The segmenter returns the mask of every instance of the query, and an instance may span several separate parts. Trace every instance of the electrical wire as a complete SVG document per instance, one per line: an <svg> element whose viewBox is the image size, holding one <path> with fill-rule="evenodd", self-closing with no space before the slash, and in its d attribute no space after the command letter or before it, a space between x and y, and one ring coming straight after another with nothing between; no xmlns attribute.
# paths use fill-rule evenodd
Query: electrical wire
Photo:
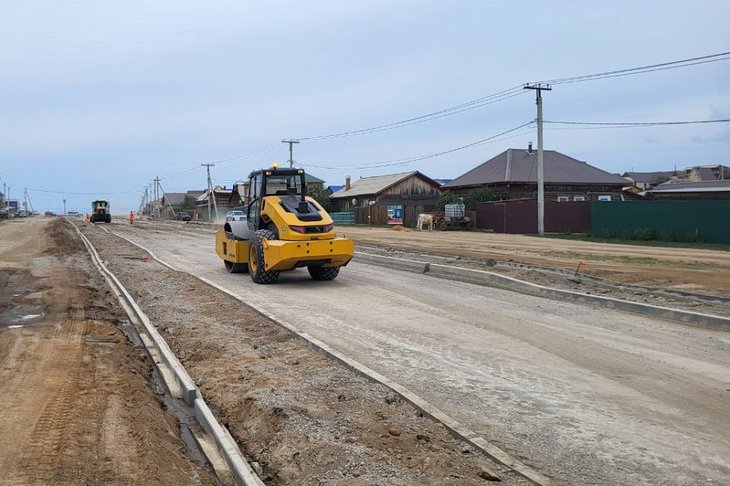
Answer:
<svg viewBox="0 0 730 486"><path fill-rule="evenodd" d="M107 192L98 191L92 192L79 192L57 191L49 190L34 188L27 188L28 191L44 193L56 194L67 195L110 195L133 194L141 194L145 191L136 190L136 191Z"/></svg>
<svg viewBox="0 0 730 486"><path fill-rule="evenodd" d="M272 151L281 145L278 143L274 143L249 152L225 159L209 162L213 164L223 164L237 160L241 160ZM160 180L168 180L178 178L202 169L204 167L200 166L191 167L178 172L174 172L160 177Z"/></svg>
<svg viewBox="0 0 730 486"><path fill-rule="evenodd" d="M361 129L299 138L294 140L302 141L309 140L323 140L382 132L422 123L457 114L509 99L524 93L523 85L520 85L457 105L422 115L394 122ZM540 83L553 85L588 81L640 74L651 72L685 67L721 61L730 60L730 51L720 53L649 65L564 78L541 81Z"/></svg>
<svg viewBox="0 0 730 486"><path fill-rule="evenodd" d="M248 153L238 155L230 158L209 162L215 164L221 164L226 163L237 160L241 160L265 153L271 152L276 148L281 146L280 141L260 148Z"/></svg>
<svg viewBox="0 0 730 486"><path fill-rule="evenodd" d="M545 124L570 125L572 127L556 128L547 129L553 131L564 130L578 130L614 128L639 128L644 127L667 126L689 125L696 124L727 123L730 119L718 119L716 120L703 120L681 121L645 122L591 122L569 121L544 121Z"/></svg>
<svg viewBox="0 0 730 486"><path fill-rule="evenodd" d="M298 141L317 140L322 140L382 132L422 123L438 119L471 110L502 101L524 94L524 91L520 85L457 105L426 114L394 122L361 129L299 138L294 139Z"/></svg>
<svg viewBox="0 0 730 486"><path fill-rule="evenodd" d="M720 53L679 60L656 64L597 73L585 75L541 81L541 83L554 85L590 81L625 76L640 74L651 72L687 67L696 65L716 62L730 60L730 51Z"/></svg>
<svg viewBox="0 0 730 486"><path fill-rule="evenodd" d="M495 142L526 134L527 132L513 135L509 137L499 138L503 136L534 124L534 120L531 121L489 137L454 148L439 152L430 154L407 158L391 160L373 164L363 165L341 166L329 166L300 163L300 165L323 169L368 169L393 166L407 165L414 162L433 158L459 151L476 146L491 142Z"/></svg>

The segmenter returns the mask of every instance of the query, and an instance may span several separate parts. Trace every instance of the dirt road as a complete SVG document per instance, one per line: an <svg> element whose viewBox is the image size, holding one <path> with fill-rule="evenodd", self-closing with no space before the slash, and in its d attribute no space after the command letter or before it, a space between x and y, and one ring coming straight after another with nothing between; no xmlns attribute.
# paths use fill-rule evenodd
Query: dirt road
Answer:
<svg viewBox="0 0 730 486"><path fill-rule="evenodd" d="M209 471L189 458L176 420L165 412L153 388L149 363L141 350L130 343L120 329L124 327L124 317L106 290L105 283L93 268L83 247L65 224L59 227L59 222L34 218L0 223L0 396L3 402L0 411L0 485L89 484L168 484L195 485L216 483Z"/></svg>
<svg viewBox="0 0 730 486"><path fill-rule="evenodd" d="M339 350L413 390L540 471L569 484L692 484L724 481L730 474L730 421L727 415L730 391L730 334L688 327L679 324L522 295L352 262L333 283L312 283L304 271L285 274L274 288L254 285L246 275L227 274L212 250L212 238L208 230L198 232L173 225L119 226L111 227L153 250L174 267L209 278L248 301L265 308ZM288 298L272 300L272 292Z"/></svg>
<svg viewBox="0 0 730 486"><path fill-rule="evenodd" d="M730 251L707 250L598 243L527 236L474 232L434 232L358 227L340 228L359 244L394 248L404 250L446 255L455 255L483 260L490 259L519 262L571 270L575 270L579 261L587 262L588 266L581 268L581 272L627 283L674 289L689 290L730 295Z"/></svg>

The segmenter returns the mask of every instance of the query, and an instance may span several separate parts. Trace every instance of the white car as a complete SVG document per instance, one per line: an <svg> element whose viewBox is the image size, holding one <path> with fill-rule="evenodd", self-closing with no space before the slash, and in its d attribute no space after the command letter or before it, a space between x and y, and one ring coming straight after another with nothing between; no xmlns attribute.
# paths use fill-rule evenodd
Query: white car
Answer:
<svg viewBox="0 0 730 486"><path fill-rule="evenodd" d="M228 211L226 214L226 221L245 221L247 218L246 214L242 211L238 210L231 210L233 211Z"/></svg>

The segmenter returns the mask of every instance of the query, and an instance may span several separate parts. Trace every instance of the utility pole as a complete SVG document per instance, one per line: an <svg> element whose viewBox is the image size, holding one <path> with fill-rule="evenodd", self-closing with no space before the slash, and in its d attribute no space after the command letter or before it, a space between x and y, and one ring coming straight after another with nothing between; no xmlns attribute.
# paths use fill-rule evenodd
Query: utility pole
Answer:
<svg viewBox="0 0 730 486"><path fill-rule="evenodd" d="M200 165L206 167L207 172L208 194L208 211L209 221L213 223L214 219L211 212L211 198L212 198L215 211L217 217L217 205L213 191L212 182L210 174L210 167L216 166L214 164L202 164Z"/></svg>
<svg viewBox="0 0 730 486"><path fill-rule="evenodd" d="M537 188L538 226L538 234L544 237L544 170L543 147L543 125L542 98L541 94L543 90L548 91L552 90L551 86L547 84L536 83L534 84L525 84L523 89L531 89L536 91L537 119L538 141L537 168Z"/></svg>
<svg viewBox="0 0 730 486"><path fill-rule="evenodd" d="M160 195L163 196L165 192L160 183L158 179L157 183L157 187L159 187ZM167 203L169 208L174 217L175 213L174 209L172 206L168 198Z"/></svg>
<svg viewBox="0 0 730 486"><path fill-rule="evenodd" d="M64 206L63 213L65 217L66 215L66 200L64 197L63 202L63 208Z"/></svg>
<svg viewBox="0 0 730 486"><path fill-rule="evenodd" d="M157 175L153 181L154 183L154 192L155 200L159 200L161 196L161 192L159 190L159 184L161 180L160 180L158 176Z"/></svg>
<svg viewBox="0 0 730 486"><path fill-rule="evenodd" d="M161 209L162 205L161 203L162 193L160 190L160 180L157 175L153 181L154 183L154 194L155 198L154 203L154 209L156 218L159 219L161 218Z"/></svg>
<svg viewBox="0 0 730 486"><path fill-rule="evenodd" d="M24 188L24 194L26 209L26 211L28 206L29 206L32 214L34 211L34 207L33 209L32 203L28 194L27 188Z"/></svg>
<svg viewBox="0 0 730 486"><path fill-rule="evenodd" d="M288 140L282 140L282 143L286 143L289 144L289 168L293 167L293 144L299 144L300 142L299 140L295 140L292 139Z"/></svg>
<svg viewBox="0 0 730 486"><path fill-rule="evenodd" d="M138 210L138 215L140 215L144 214L144 210L146 206L148 193L147 189L146 185L141 199L140 206Z"/></svg>

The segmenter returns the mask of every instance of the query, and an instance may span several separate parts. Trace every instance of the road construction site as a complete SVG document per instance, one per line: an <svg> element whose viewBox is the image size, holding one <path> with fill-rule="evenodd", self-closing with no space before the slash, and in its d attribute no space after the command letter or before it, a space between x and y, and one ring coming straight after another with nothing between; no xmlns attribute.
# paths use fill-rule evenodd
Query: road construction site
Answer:
<svg viewBox="0 0 730 486"><path fill-rule="evenodd" d="M543 297L359 261L357 255L335 281L314 282L304 269L284 273L275 285L255 285L246 274L229 274L213 250L215 225L137 221L133 226L118 220L106 225L76 224L155 325L254 470L265 484L479 484L499 478L504 484L722 484L730 475L730 335L727 327L679 322ZM20 480L6 484L65 483L105 471L98 481L109 484L145 483L208 484L215 482L213 468L200 458L157 388L149 358L123 333L126 317L108 292L68 222L34 219L0 225L6 312L0 332L3 396L11 398L3 414L3 469L16 472ZM414 232L364 228L338 229L354 239L359 252L487 270L549 286L727 317L730 273L730 253L720 251L633 247L462 232ZM578 279L570 266L581 260L588 263ZM45 345L44 353L27 350Z"/></svg>

